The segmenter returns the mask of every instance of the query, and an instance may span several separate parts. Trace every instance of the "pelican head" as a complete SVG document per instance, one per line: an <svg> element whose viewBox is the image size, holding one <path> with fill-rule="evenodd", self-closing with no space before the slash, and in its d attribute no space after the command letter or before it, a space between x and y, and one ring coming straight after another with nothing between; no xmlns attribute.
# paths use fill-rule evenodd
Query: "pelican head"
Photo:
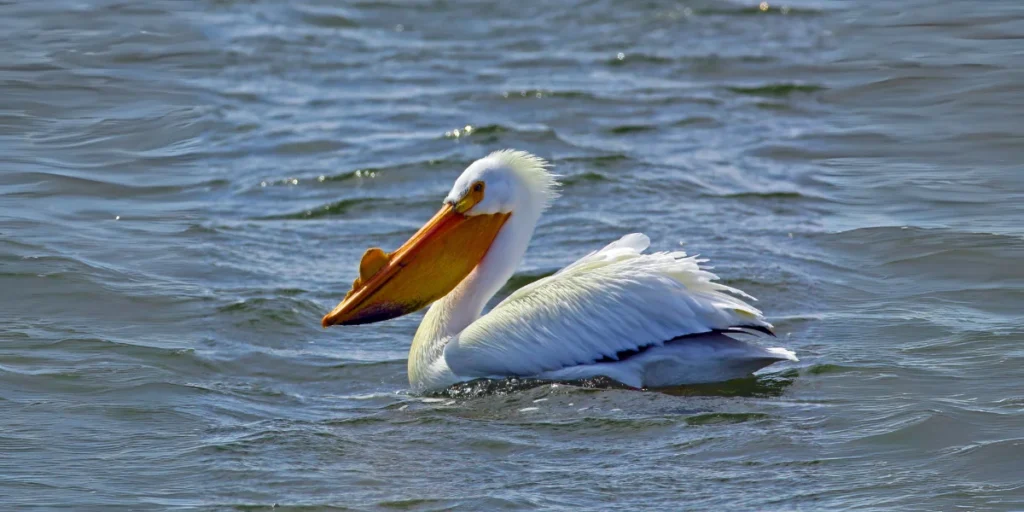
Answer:
<svg viewBox="0 0 1024 512"><path fill-rule="evenodd" d="M457 179L445 200L449 204L456 205L479 194L481 198L465 213L469 215L507 213L530 211L536 211L538 215L557 197L557 183L553 174L548 171L548 163L543 159L522 151L504 150L495 152L471 164Z"/></svg>
<svg viewBox="0 0 1024 512"><path fill-rule="evenodd" d="M437 213L404 244L391 254L377 248L367 249L360 262L359 273L350 291L334 310L323 317L322 326L363 324L387 320L417 311L449 293L482 262L503 232L519 231L528 240L541 213L557 195L557 183L544 160L525 152L506 150L493 153L471 164L458 178ZM525 251L525 241L516 240L522 245Z"/></svg>

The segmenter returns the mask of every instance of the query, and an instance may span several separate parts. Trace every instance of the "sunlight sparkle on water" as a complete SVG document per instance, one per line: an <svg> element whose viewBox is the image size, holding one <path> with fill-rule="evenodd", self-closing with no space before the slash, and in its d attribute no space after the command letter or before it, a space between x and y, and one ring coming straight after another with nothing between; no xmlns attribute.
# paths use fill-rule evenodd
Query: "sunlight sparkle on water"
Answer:
<svg viewBox="0 0 1024 512"><path fill-rule="evenodd" d="M474 129L472 125L466 125L461 129L457 128L453 130L447 131L444 133L445 138L458 138L462 136L467 136L471 134Z"/></svg>

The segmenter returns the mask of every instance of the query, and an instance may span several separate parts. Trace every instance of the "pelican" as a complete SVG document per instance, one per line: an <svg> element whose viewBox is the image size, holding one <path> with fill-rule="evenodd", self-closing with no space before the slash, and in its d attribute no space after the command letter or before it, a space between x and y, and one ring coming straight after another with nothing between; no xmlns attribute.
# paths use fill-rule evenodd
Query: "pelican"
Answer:
<svg viewBox="0 0 1024 512"><path fill-rule="evenodd" d="M502 150L472 163L457 179L438 213L392 254L375 247L367 250L360 261L358 276L342 302L322 318L323 327L374 323L405 315L430 306L414 336L408 359L408 377L413 392L424 393L442 390L460 382L481 378L528 377L549 380L576 380L603 376L635 388L654 388L722 381L743 377L778 361L797 360L792 350L764 347L727 335L755 331L775 335L760 311L742 299L754 299L740 290L716 282L717 276L700 267L704 261L681 251L644 254L651 241L641 233L628 234L555 273L522 287L482 316L486 304L516 271L543 211L558 197L558 183L545 160L522 151Z"/></svg>

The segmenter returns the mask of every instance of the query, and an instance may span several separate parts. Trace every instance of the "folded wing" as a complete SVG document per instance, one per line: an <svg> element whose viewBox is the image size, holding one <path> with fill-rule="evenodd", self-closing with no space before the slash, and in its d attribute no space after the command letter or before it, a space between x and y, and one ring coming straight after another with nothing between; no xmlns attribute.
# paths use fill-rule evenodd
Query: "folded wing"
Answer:
<svg viewBox="0 0 1024 512"><path fill-rule="evenodd" d="M626 354L688 334L748 328L770 332L771 326L758 310L743 300L753 298L741 291L715 282L718 277L698 266L704 261L680 251L643 254L650 242L644 234L629 234L596 252L589 254L553 275L521 288L467 328L446 345L444 354L447 364L456 374L475 377L503 375L533 375L569 367L616 359Z"/></svg>

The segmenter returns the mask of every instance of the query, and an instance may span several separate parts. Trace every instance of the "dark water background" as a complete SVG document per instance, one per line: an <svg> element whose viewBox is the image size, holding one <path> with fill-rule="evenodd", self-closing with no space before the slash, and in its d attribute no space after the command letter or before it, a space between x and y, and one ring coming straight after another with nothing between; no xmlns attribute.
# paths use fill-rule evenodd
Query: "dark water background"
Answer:
<svg viewBox="0 0 1024 512"><path fill-rule="evenodd" d="M142 510L348 510L705 509L1024 510L1024 4L1018 1L799 1L783 4L601 0L541 2L120 1L0 1L0 498L4 509ZM359 329L320 330L319 319L346 291L362 251L373 244L393 249L434 212L453 179L473 160L501 147L524 149L550 159L565 178L564 196L542 221L514 286L521 286L630 231L646 231L659 251L677 246L710 257L725 281L756 295L786 345L803 358L746 382L679 389L671 394L545 386L480 394L475 387L428 399L408 395L404 361L419 315Z"/></svg>

